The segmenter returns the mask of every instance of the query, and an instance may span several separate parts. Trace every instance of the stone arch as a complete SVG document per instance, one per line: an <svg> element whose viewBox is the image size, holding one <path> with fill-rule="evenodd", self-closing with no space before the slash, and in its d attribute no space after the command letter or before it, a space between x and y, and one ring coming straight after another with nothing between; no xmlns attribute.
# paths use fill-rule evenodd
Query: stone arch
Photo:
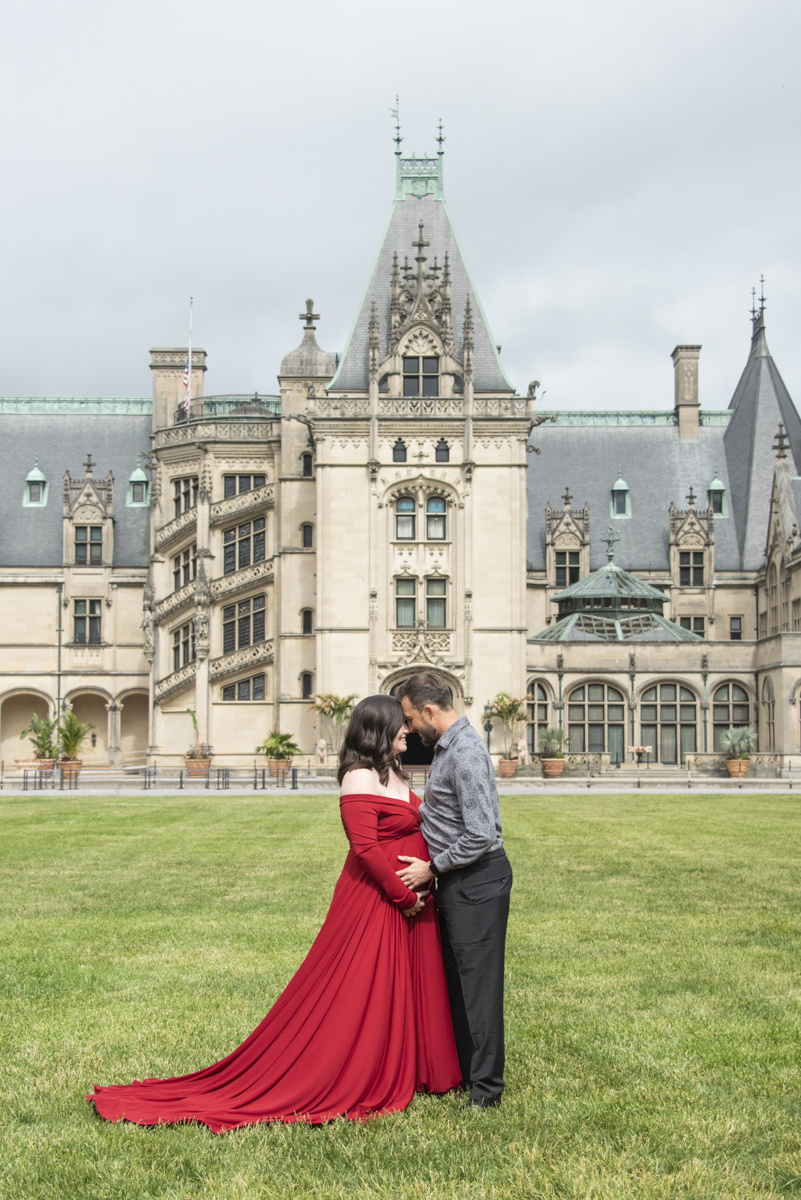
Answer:
<svg viewBox="0 0 801 1200"><path fill-rule="evenodd" d="M38 689L17 687L8 691L0 699L0 756L7 766L11 767L15 759L29 758L34 754L29 742L20 739L21 731L28 726L32 714L45 718L52 718L54 706L52 699Z"/></svg>
<svg viewBox="0 0 801 1200"><path fill-rule="evenodd" d="M95 686L77 686L70 691L65 698L70 704L79 722L93 724L94 728L87 737L79 756L85 760L106 759L109 751L109 717L108 706L113 702L110 694L106 689Z"/></svg>
<svg viewBox="0 0 801 1200"><path fill-rule="evenodd" d="M464 710L464 697L461 683L453 673L430 664L400 667L392 671L381 681L380 688L381 694L393 694L398 685L411 677L424 671L434 671L444 679L451 691L453 707L461 716ZM407 751L402 757L403 766L429 766L433 758L434 748L424 746L418 734L410 733L407 740Z"/></svg>
<svg viewBox="0 0 801 1200"><path fill-rule="evenodd" d="M139 689L129 689L118 697L116 701L121 711L116 715L119 725L118 739L123 765L140 765L146 761L149 738L149 692Z"/></svg>
<svg viewBox="0 0 801 1200"><path fill-rule="evenodd" d="M652 687L660 685L664 683L683 687L693 692L696 698L696 703L700 703L702 699L702 692L698 685L679 676L661 676L650 679L644 682L637 684L634 694L634 703L639 704L641 700L643 693Z"/></svg>

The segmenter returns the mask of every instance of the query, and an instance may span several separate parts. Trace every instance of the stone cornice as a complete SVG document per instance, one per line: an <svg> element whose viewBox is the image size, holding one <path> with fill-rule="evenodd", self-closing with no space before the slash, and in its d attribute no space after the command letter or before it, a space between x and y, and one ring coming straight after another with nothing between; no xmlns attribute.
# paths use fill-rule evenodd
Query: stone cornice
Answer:
<svg viewBox="0 0 801 1200"><path fill-rule="evenodd" d="M274 574L274 559L270 558L264 562L242 569L234 573L214 579L211 584L212 600L223 600L251 586L255 583L272 581Z"/></svg>
<svg viewBox="0 0 801 1200"><path fill-rule="evenodd" d="M256 489L213 503L210 507L210 524L214 526L225 522L233 518L237 519L255 509L275 506L275 489L274 484L270 483Z"/></svg>
<svg viewBox="0 0 801 1200"><path fill-rule="evenodd" d="M186 445L193 442L238 441L249 443L254 441L263 442L279 437L278 433L273 434L273 425L280 425L280 417L268 417L264 418L251 418L247 420L205 421L182 423L159 430L153 436L154 449L161 449L174 445Z"/></svg>
<svg viewBox="0 0 801 1200"><path fill-rule="evenodd" d="M273 661L273 639L264 642L211 660L209 674L211 680L216 681L230 674L245 669L265 666Z"/></svg>

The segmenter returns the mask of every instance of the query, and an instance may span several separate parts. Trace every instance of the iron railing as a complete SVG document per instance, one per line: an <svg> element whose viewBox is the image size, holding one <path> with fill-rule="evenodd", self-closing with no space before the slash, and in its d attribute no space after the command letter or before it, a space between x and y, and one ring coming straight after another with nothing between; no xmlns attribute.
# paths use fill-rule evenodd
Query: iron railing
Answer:
<svg viewBox="0 0 801 1200"><path fill-rule="evenodd" d="M182 403L175 411L174 424L213 418L223 418L227 420L249 420L255 418L272 418L281 415L281 400L279 396L269 396L256 393L252 395L228 395L205 397L191 400L188 407Z"/></svg>

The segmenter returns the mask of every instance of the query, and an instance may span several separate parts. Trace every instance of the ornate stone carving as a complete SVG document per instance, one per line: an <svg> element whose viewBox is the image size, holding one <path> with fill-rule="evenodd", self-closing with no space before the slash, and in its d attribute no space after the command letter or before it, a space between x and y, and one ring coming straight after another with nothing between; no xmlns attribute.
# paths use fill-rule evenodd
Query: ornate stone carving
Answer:
<svg viewBox="0 0 801 1200"><path fill-rule="evenodd" d="M437 339L430 333L421 328L417 328L411 334L399 350L400 354L409 353L416 355L438 355L440 350Z"/></svg>
<svg viewBox="0 0 801 1200"><path fill-rule="evenodd" d="M411 655L420 648L430 657L451 653L451 636L450 632L410 631L408 632L392 632L392 652L404 655Z"/></svg>
<svg viewBox="0 0 801 1200"><path fill-rule="evenodd" d="M245 568L231 574L214 579L211 584L211 593L214 600L226 598L248 587L254 582L272 580L274 573L274 560L270 558L264 562Z"/></svg>
<svg viewBox="0 0 801 1200"><path fill-rule="evenodd" d="M252 668L265 665L273 661L273 639L253 646L221 656L211 661L210 666L210 680L216 680L244 668Z"/></svg>
<svg viewBox="0 0 801 1200"><path fill-rule="evenodd" d="M238 517L246 514L255 509L274 506L275 489L273 484L265 484L264 486L214 503L210 508L210 523L214 525L224 522L233 516Z"/></svg>
<svg viewBox="0 0 801 1200"><path fill-rule="evenodd" d="M464 412L464 401L462 397L414 398L391 397L381 396L379 400L379 414L383 416L412 417L462 417Z"/></svg>
<svg viewBox="0 0 801 1200"><path fill-rule="evenodd" d="M192 661L155 684L155 700L160 703L172 694L185 689L194 681L197 670L197 663Z"/></svg>
<svg viewBox="0 0 801 1200"><path fill-rule="evenodd" d="M197 508L191 508L163 526L156 534L156 548L160 551L183 535L196 528L197 520Z"/></svg>
<svg viewBox="0 0 801 1200"><path fill-rule="evenodd" d="M194 582L190 582L169 595L155 606L155 623L158 624L181 609L194 603L195 595L195 587Z"/></svg>
<svg viewBox="0 0 801 1200"><path fill-rule="evenodd" d="M369 397L351 397L347 396L339 397L326 396L320 398L317 402L317 415L323 417L344 417L369 416Z"/></svg>

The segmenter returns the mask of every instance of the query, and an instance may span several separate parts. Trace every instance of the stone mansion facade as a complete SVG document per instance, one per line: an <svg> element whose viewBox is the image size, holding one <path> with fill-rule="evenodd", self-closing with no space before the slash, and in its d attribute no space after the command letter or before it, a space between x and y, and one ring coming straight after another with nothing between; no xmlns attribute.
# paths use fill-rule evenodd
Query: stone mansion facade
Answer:
<svg viewBox="0 0 801 1200"><path fill-rule="evenodd" d="M327 731L311 708L313 693L386 693L415 671L435 666L448 679L457 709L483 731L485 706L500 690L528 698L530 746L543 725L563 725L574 752L626 759L632 745L647 743L666 765L716 750L720 731L732 724L756 727L761 751L781 757L800 753L801 627L801 421L767 348L763 303L754 309L751 350L729 407L699 407L698 346L677 346L673 410L541 412L533 383L520 395L506 375L443 200L443 154L432 158L399 158L392 214L343 353L327 353L317 343L312 301L307 303L301 345L282 360L276 395L205 395L206 353L194 350L189 408L183 405L186 348L151 350L152 398L0 398L0 427L13 448L1 483L0 590L4 615L0 662L0 749L7 764L20 755L19 734L33 712L53 714L65 702L96 727L87 762L178 764L194 737L189 708L219 765L250 765L256 747L273 728L292 734L306 754Z"/></svg>

